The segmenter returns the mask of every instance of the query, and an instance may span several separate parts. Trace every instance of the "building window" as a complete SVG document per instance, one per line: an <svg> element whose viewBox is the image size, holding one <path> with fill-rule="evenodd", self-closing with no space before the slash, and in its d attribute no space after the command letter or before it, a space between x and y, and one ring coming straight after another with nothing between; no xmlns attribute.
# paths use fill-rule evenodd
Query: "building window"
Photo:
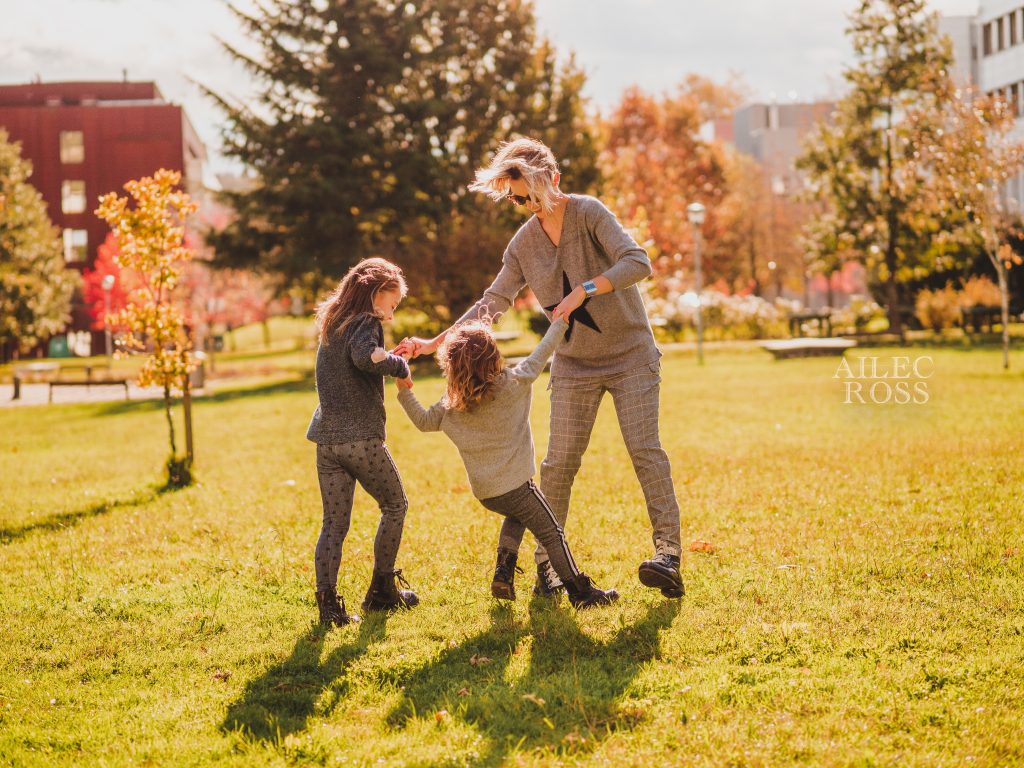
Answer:
<svg viewBox="0 0 1024 768"><path fill-rule="evenodd" d="M1017 13L1013 12L1006 17L1009 33L1008 32L1010 46L1015 46L1018 42Z"/></svg>
<svg viewBox="0 0 1024 768"><path fill-rule="evenodd" d="M983 55L988 56L992 54L992 23L988 23L983 26Z"/></svg>
<svg viewBox="0 0 1024 768"><path fill-rule="evenodd" d="M60 157L61 163L68 164L78 164L84 162L84 139L83 132L79 131L60 131Z"/></svg>
<svg viewBox="0 0 1024 768"><path fill-rule="evenodd" d="M1005 27L1004 18L1002 17L996 20L996 38L997 50L1000 51L1004 50L1005 46Z"/></svg>
<svg viewBox="0 0 1024 768"><path fill-rule="evenodd" d="M64 229L63 234L64 256L66 262L82 262L86 261L87 257L88 235L86 230L80 229Z"/></svg>
<svg viewBox="0 0 1024 768"><path fill-rule="evenodd" d="M86 209L86 197L85 182L80 180L62 181L62 212L66 214L77 214L84 213Z"/></svg>

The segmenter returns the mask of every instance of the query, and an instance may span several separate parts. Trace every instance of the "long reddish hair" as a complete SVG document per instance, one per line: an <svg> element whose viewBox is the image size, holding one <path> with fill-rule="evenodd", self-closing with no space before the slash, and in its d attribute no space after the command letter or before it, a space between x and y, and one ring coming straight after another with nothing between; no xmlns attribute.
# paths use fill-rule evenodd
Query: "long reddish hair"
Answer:
<svg viewBox="0 0 1024 768"><path fill-rule="evenodd" d="M407 289L402 269L382 258L366 258L351 268L334 291L317 306L316 319L320 344L327 346L333 329L337 326L336 334L340 336L352 321L367 314L374 314L373 300L379 291L398 291L404 299Z"/></svg>
<svg viewBox="0 0 1024 768"><path fill-rule="evenodd" d="M504 361L499 351L489 325L482 322L469 322L456 327L448 333L439 351L438 361L447 378L447 406L452 410L465 412L472 411L492 395L495 384L504 367Z"/></svg>

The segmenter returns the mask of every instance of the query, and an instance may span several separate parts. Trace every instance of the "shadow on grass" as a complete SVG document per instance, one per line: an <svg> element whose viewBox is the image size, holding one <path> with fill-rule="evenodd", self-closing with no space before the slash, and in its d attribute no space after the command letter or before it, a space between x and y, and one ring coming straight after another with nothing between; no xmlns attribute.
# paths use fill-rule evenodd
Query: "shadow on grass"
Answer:
<svg viewBox="0 0 1024 768"><path fill-rule="evenodd" d="M210 403L223 403L252 398L267 397L281 394L298 393L310 393L315 391L315 377L310 373L301 377L254 386L222 391L215 394L198 396L193 400L199 406ZM162 398L153 398L148 400L120 401L97 405L97 415L113 415L130 412L135 413L149 411L161 410L165 407ZM180 402L180 397L175 397L173 401L176 407Z"/></svg>
<svg viewBox="0 0 1024 768"><path fill-rule="evenodd" d="M352 662L367 652L370 647L384 638L388 614L369 614L359 623L357 633L350 641L338 647L326 659L321 660L324 641L329 631L317 625L304 631L296 640L290 656L247 684L239 699L230 704L221 728L225 732L240 732L246 738L267 742L280 746L288 735L305 730L309 719L315 715L321 717L329 715L336 703L347 694L349 682L344 673ZM331 694L328 701L318 708L318 703L325 693Z"/></svg>
<svg viewBox="0 0 1024 768"><path fill-rule="evenodd" d="M591 751L601 740L617 730L634 728L645 716L641 707L623 705L623 698L643 664L659 656L659 633L670 626L680 607L676 600L649 606L637 622L622 626L608 642L597 642L580 631L572 611L533 600L528 627L518 626L508 608L497 607L491 611L491 628L442 653L438 658L396 682L404 686L404 699L388 716L389 726L400 729L420 718L433 721L440 710L475 727L488 741L481 754L474 756L473 765L494 766L502 764L512 749L542 749L560 755ZM527 670L510 685L506 673L517 650L518 641L527 634L533 637Z"/></svg>
<svg viewBox="0 0 1024 768"><path fill-rule="evenodd" d="M84 520L106 514L118 508L140 506L149 502L166 493L172 492L176 489L164 486L151 488L139 492L133 497L102 502L81 510L54 515L26 525L6 528L0 528L0 545L10 543L38 531L53 531L71 527Z"/></svg>

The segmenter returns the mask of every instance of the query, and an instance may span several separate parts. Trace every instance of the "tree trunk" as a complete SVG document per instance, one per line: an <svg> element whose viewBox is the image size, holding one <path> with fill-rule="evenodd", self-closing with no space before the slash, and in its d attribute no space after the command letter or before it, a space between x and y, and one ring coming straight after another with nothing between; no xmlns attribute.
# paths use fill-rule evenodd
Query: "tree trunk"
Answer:
<svg viewBox="0 0 1024 768"><path fill-rule="evenodd" d="M263 338L264 345L265 349L269 349L271 345L271 337L270 332L269 323L267 318L262 320Z"/></svg>
<svg viewBox="0 0 1024 768"><path fill-rule="evenodd" d="M164 385L164 397L165 413L168 425L171 453L171 458L176 458L176 448L175 433L171 411L171 395L169 382L165 380Z"/></svg>
<svg viewBox="0 0 1024 768"><path fill-rule="evenodd" d="M1003 358L1003 368L1009 370L1009 290L1007 272L1005 266L1000 263L998 257L995 259L1001 297L1002 344Z"/></svg>

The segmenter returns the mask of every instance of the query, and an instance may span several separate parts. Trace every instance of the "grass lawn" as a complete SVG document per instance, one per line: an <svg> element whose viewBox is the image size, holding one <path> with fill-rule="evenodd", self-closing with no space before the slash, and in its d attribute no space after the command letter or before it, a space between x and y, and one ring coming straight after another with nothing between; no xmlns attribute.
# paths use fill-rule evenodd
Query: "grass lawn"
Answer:
<svg viewBox="0 0 1024 768"><path fill-rule="evenodd" d="M1017 351L1011 372L1001 371L999 352L933 349L934 369L926 405L845 405L834 358L775 363L764 352L711 351L702 370L688 354L663 360L663 441L672 459L683 516L683 541L708 540L715 551L685 554L686 598L672 603L638 585L635 566L650 553L650 530L639 491L607 399L580 474L567 532L582 568L623 594L617 606L585 612L529 599L529 572L512 607L491 600L488 588L499 519L473 501L453 445L411 429L389 389L389 442L412 501L399 563L422 598L421 608L325 633L314 624L312 553L321 517L312 446L303 437L316 398L309 379L219 394L195 405L199 485L181 492L159 493L167 437L159 402L0 409L0 765L675 765L1024 765L1024 469L1020 451L1024 422L1024 357ZM340 591L356 607L368 583L376 513L360 492L342 566ZM543 377L535 388L534 425L539 451L545 449L547 404ZM417 383L422 400L440 395L440 379Z"/></svg>

